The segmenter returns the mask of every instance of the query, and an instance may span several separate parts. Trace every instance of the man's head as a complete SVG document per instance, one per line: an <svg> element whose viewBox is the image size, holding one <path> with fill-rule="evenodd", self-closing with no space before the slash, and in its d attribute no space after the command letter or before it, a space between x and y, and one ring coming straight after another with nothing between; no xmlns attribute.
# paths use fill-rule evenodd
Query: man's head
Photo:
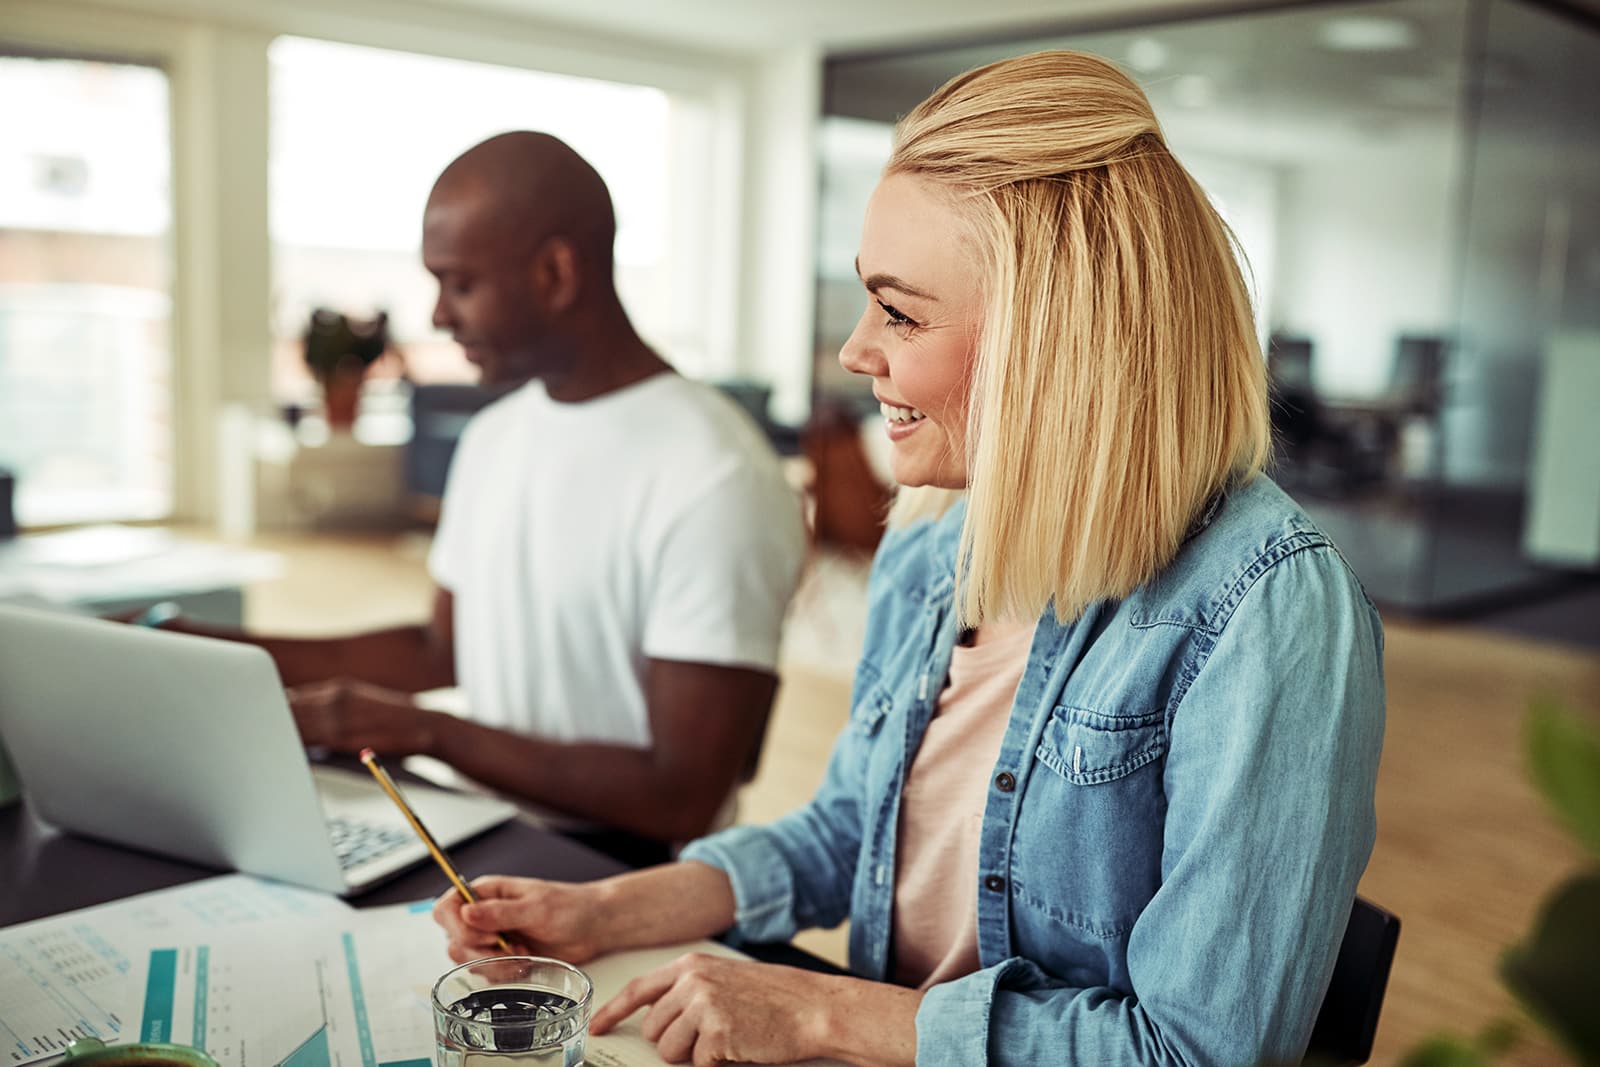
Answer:
<svg viewBox="0 0 1600 1067"><path fill-rule="evenodd" d="M495 136L465 152L447 167L433 186L424 215L422 250L424 264L441 286L432 321L462 344L468 359L480 367L484 384L510 385L536 377L556 383L571 373L581 357L573 336L579 319L615 306L611 257L616 225L609 193L599 174L564 142L543 133L513 132Z"/></svg>

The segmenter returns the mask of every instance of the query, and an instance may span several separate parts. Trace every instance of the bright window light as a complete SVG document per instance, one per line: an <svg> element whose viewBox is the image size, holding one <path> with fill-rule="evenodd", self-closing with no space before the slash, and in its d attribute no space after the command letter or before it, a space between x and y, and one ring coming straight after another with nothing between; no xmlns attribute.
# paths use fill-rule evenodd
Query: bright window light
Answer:
<svg viewBox="0 0 1600 1067"><path fill-rule="evenodd" d="M683 253L668 247L672 213L710 187L702 172L709 154L697 145L684 152L683 138L699 136L705 124L684 120L693 106L658 89L285 36L271 46L270 222L274 249L274 392L284 401L308 400L315 392L301 360L298 342L312 308L323 305L362 317L386 309L413 380L471 380L476 372L430 321L437 288L420 264L421 215L429 190L442 169L461 152L493 134L518 129L541 130L562 138L596 167L610 187L618 218L618 287L638 329L682 369L693 374L704 357L704 317L681 305L673 275Z"/></svg>
<svg viewBox="0 0 1600 1067"><path fill-rule="evenodd" d="M31 526L98 520L160 518L171 514L170 149L167 79L158 69L121 63L0 56L0 101L28 101L27 106L0 107L0 464L17 473L17 519Z"/></svg>

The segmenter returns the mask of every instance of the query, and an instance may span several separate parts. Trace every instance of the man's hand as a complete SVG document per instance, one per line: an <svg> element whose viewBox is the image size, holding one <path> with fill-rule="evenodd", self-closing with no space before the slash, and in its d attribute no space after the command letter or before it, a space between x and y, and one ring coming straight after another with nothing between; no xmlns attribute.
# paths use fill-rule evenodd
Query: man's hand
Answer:
<svg viewBox="0 0 1600 1067"><path fill-rule="evenodd" d="M303 743L341 752L358 752L368 746L388 757L430 753L435 748L437 714L415 706L409 695L350 679L337 678L291 687L287 693Z"/></svg>

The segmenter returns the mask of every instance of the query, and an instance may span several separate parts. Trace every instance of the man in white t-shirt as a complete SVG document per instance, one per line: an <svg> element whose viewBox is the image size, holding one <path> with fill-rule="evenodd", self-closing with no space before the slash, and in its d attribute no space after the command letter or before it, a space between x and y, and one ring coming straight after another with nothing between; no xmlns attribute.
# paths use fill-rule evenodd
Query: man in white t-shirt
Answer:
<svg viewBox="0 0 1600 1067"><path fill-rule="evenodd" d="M780 627L805 549L800 507L767 443L744 412L716 389L679 377L633 330L613 285L614 220L608 190L593 168L557 138L525 132L499 135L465 152L440 175L424 214L423 260L441 287L433 322L453 334L488 385L515 387L472 419L455 452L429 568L438 585L432 618L423 624L339 639L311 641L249 637L275 655L306 743L339 750L432 755L485 786L592 824L667 843L707 831L755 757L775 692ZM411 694L459 683L470 713L463 718L421 708Z"/></svg>

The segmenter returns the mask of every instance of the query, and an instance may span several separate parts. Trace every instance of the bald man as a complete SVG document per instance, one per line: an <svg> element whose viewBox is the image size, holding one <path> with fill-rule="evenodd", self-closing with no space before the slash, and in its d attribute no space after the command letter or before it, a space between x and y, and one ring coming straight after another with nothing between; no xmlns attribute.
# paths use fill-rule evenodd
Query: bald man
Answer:
<svg viewBox="0 0 1600 1067"><path fill-rule="evenodd" d="M275 655L305 743L339 751L434 756L487 787L571 817L591 842L635 863L666 857L664 843L687 840L710 828L755 756L774 695L780 626L805 548L799 508L765 439L741 410L713 388L683 379L636 334L613 284L614 215L606 185L590 165L554 136L520 131L497 136L465 152L438 177L423 214L422 257L440 285L433 323L454 335L487 384L513 389L472 419L455 452L429 567L438 587L427 623L332 640L249 638ZM459 684L466 695L468 718L425 710L412 694Z"/></svg>

